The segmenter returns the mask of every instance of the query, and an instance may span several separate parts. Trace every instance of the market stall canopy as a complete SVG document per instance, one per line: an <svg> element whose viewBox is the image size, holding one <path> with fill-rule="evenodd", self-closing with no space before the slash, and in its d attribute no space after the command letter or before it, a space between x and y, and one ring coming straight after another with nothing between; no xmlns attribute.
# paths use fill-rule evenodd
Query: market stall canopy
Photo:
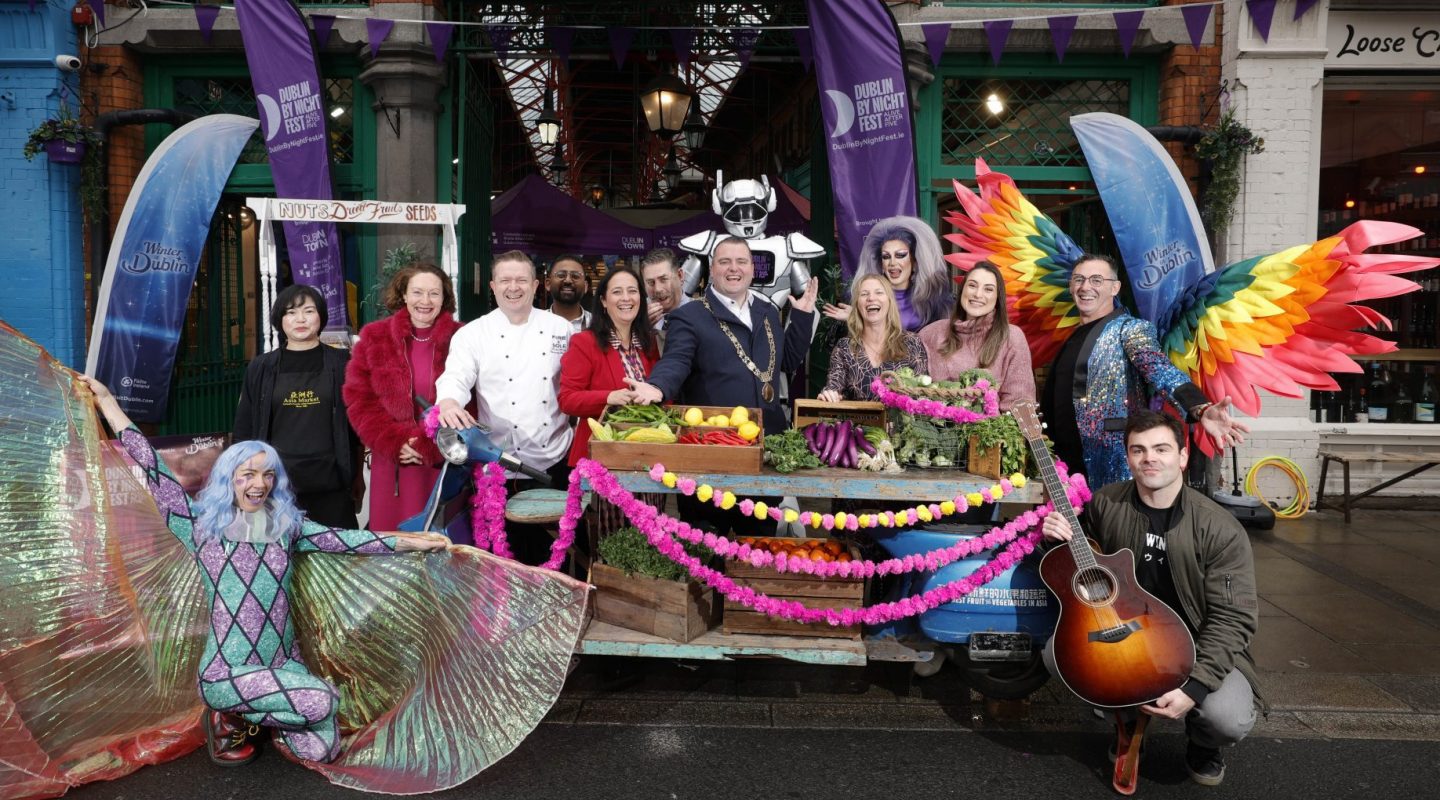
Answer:
<svg viewBox="0 0 1440 800"><path fill-rule="evenodd" d="M767 236L796 232L809 233L811 209L809 200L779 179L771 176L770 183L777 196L776 210L769 215L766 228ZM676 248L680 240L695 233L706 230L724 230L723 221L713 210L706 210L686 219L656 227L651 231L653 246Z"/></svg>
<svg viewBox="0 0 1440 800"><path fill-rule="evenodd" d="M495 253L515 249L547 258L566 253L580 253L594 255L642 255L650 248L651 232L616 219L575 199L554 187L539 175L530 175L492 201L492 246Z"/></svg>

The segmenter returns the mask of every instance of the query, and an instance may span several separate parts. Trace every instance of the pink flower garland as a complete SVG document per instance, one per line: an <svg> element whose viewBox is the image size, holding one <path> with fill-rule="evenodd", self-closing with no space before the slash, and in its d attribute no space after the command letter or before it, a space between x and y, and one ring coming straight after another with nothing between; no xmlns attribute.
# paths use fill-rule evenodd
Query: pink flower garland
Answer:
<svg viewBox="0 0 1440 800"><path fill-rule="evenodd" d="M914 398L891 391L885 377L881 376L872 381L871 388L877 400L886 406L898 409L906 413L919 416L926 416L961 424L972 423L999 416L998 394L985 379L978 380L973 386L981 392L983 414L928 399Z"/></svg>
<svg viewBox="0 0 1440 800"><path fill-rule="evenodd" d="M968 594L1015 565L1035 548L1042 535L1037 529L1020 536L1023 524L994 529L979 540L989 539L991 547L1010 539L1005 548L968 577L899 601L857 609L814 609L792 600L780 600L740 585L686 553L674 536L737 552L729 540L696 530L632 496L602 464L583 458L572 473L568 507L560 522L561 539L572 539L579 517L579 480L588 479L596 495L616 505L663 555L687 569L690 574L728 598L768 615L805 623L823 622L832 625L877 624L919 614ZM926 568L926 560L933 557L937 567L957 549L952 546L923 555L880 562L821 562L810 571L830 571L843 576L842 567L853 576ZM1077 509L1090 496L1081 476L1075 476L1067 493ZM1030 513L1038 524L1050 507L1044 506Z"/></svg>
<svg viewBox="0 0 1440 800"><path fill-rule="evenodd" d="M514 559L504 527L507 493L504 469L498 463L475 464L473 476L476 488L472 501L471 524L476 547L504 558ZM558 569L573 541L575 532L573 525L568 534L563 531L551 547L551 555L542 567L553 570ZM438 404L427 410L421 423L427 437L433 439L440 426ZM573 508L579 509L578 491L572 478L572 488L567 501L567 513Z"/></svg>

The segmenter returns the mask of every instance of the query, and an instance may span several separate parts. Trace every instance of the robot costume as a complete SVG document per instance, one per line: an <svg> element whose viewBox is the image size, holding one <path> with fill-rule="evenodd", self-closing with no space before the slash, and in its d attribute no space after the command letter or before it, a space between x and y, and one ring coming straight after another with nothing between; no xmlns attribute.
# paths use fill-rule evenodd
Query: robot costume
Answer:
<svg viewBox="0 0 1440 800"><path fill-rule="evenodd" d="M740 179L725 184L721 170L716 172L716 189L712 195L712 208L723 220L725 232L707 231L698 233L681 240L679 246L687 255L682 266L684 276L683 290L686 295L694 295L708 269L709 261L717 244L728 236L743 238L750 244L756 274L751 288L782 309L789 297L803 296L811 277L810 262L823 256L825 252L821 246L801 233L765 236L768 215L776 209L777 195L764 175L760 180Z"/></svg>

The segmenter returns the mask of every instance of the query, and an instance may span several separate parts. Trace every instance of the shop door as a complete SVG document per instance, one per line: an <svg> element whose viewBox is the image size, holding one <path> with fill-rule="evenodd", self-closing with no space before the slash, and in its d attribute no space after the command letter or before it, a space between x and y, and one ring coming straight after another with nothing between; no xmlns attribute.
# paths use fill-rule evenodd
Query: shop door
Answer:
<svg viewBox="0 0 1440 800"><path fill-rule="evenodd" d="M473 319L491 310L490 273L491 248L490 173L494 149L494 114L484 77L470 60L452 59L454 96L458 112L452 115L455 157L452 163L454 202L465 204L466 210L457 232L459 241L460 285L457 289L463 319Z"/></svg>

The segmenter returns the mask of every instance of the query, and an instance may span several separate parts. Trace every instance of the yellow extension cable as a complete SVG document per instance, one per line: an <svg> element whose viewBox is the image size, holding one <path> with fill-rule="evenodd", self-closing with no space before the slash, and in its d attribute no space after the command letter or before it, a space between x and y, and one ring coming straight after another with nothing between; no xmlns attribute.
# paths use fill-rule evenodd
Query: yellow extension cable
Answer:
<svg viewBox="0 0 1440 800"><path fill-rule="evenodd" d="M1246 492L1258 499L1268 507L1272 506L1261 493L1258 487L1257 475L1261 469L1268 467L1280 470L1291 480L1296 490L1295 498L1290 505L1283 509L1275 509L1276 517L1283 519L1294 519L1304 515L1310 504L1310 496L1307 477L1297 463L1290 459L1278 456L1268 456L1255 462L1247 473L1244 486Z"/></svg>

